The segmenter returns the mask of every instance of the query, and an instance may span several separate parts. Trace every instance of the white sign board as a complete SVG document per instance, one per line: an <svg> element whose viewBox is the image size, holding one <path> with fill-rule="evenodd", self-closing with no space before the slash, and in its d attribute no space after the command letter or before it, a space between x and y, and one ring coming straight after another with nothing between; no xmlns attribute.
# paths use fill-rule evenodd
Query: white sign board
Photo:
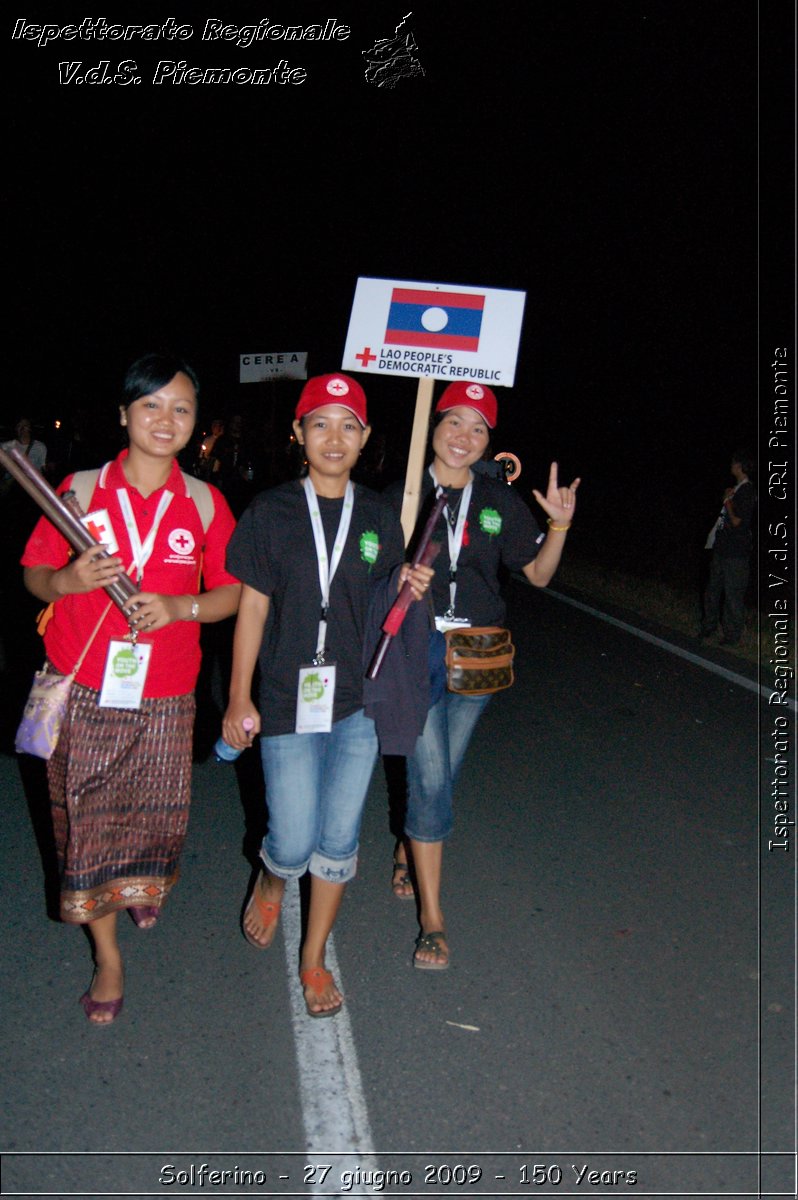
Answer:
<svg viewBox="0 0 798 1200"><path fill-rule="evenodd" d="M281 352L283 353L257 353L240 355L240 383L260 382L282 378L303 380L307 378L307 353Z"/></svg>
<svg viewBox="0 0 798 1200"><path fill-rule="evenodd" d="M449 382L459 379L478 381L489 385L509 387L513 384L526 292L362 277L357 282L341 369L365 373L431 377Z"/></svg>

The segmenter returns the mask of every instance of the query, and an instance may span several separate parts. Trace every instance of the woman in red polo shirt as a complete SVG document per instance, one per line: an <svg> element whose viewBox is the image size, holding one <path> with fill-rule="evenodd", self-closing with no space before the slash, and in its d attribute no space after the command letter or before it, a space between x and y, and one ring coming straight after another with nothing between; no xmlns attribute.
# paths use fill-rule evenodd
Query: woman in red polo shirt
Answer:
<svg viewBox="0 0 798 1200"><path fill-rule="evenodd" d="M48 771L55 838L61 876L60 915L65 922L87 924L93 942L95 973L81 1002L90 1022L105 1026L115 1019L123 1004L123 964L117 937L117 911L127 908L138 926L152 928L176 879L190 803L194 690L200 662L199 625L231 617L237 608L241 585L225 570L224 557L235 522L221 493L210 488L205 522L177 464L177 455L190 442L196 418L198 384L192 368L174 355L149 354L133 364L126 375L120 415L130 446L99 471L88 508L93 529L101 535L111 557L98 557L93 548L73 558L69 545L45 517L38 521L23 554L26 586L36 597L55 606L44 636L48 662L59 674L71 673L95 626L100 627L71 688L68 710ZM127 570L140 588L121 612L102 589ZM73 480L68 476L58 491L67 491ZM123 659L132 668L128 674L119 667Z"/></svg>

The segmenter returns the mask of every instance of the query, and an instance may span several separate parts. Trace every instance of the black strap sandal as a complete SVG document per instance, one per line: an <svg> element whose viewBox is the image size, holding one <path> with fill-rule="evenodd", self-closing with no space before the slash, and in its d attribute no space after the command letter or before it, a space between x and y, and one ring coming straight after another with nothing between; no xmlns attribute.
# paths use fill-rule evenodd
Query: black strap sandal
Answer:
<svg viewBox="0 0 798 1200"><path fill-rule="evenodd" d="M394 859L393 863L392 882L391 886L395 897L401 900L410 900L414 899L414 890L409 895L404 891L398 891L397 888L404 888L409 885L412 887L412 879L409 873L408 864ZM403 873L400 878L396 878L396 873L401 870Z"/></svg>
<svg viewBox="0 0 798 1200"><path fill-rule="evenodd" d="M449 966L449 959L448 950L445 950L441 944L441 940L445 940L446 935L443 930L420 933L416 940L416 950L413 957L414 966L419 969L432 970L446 970ZM418 955L419 950L436 955L436 961L419 960Z"/></svg>

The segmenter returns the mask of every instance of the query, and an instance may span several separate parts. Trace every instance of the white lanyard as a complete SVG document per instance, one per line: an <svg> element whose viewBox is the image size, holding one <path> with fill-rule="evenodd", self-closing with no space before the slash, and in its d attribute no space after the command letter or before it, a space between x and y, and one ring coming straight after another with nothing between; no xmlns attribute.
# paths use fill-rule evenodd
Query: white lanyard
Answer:
<svg viewBox="0 0 798 1200"><path fill-rule="evenodd" d="M456 579L458 561L463 542L464 531L473 487L473 475L470 474L468 483L462 493L455 526L452 528L448 506L444 509L450 562L449 575L449 588L450 602L449 607L444 615L449 620L453 619L455 611ZM434 466L430 464L429 473L436 487L440 486L434 472Z"/></svg>
<svg viewBox="0 0 798 1200"><path fill-rule="evenodd" d="M331 584L341 558L348 534L351 521L354 499L354 488L351 481L347 482L343 505L337 532L334 541L332 559L328 563L325 535L317 497L310 478L306 477L303 483L314 536L322 601L316 652L313 660L315 665L324 665L324 660L327 623L326 619L329 606Z"/></svg>
<svg viewBox="0 0 798 1200"><path fill-rule="evenodd" d="M136 583L140 586L143 576L143 570L152 553L158 529L173 497L173 493L165 489L159 502L154 521L146 537L142 543L129 496L126 488L119 488L117 494L129 537L136 574Z"/></svg>

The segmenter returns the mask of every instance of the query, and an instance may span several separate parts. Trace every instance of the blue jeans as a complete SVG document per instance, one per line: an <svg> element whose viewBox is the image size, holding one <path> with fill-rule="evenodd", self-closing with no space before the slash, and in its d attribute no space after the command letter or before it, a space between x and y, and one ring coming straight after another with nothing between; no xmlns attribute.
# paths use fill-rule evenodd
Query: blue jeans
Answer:
<svg viewBox="0 0 798 1200"><path fill-rule="evenodd" d="M269 820L260 855L268 870L281 879L300 877L307 870L325 881L347 883L356 873L359 833L363 808L378 749L374 723L361 710L334 724L330 733L292 734L261 738L261 751L266 783Z"/></svg>
<svg viewBox="0 0 798 1200"><path fill-rule="evenodd" d="M417 741L413 754L407 761L408 793L405 835L422 842L440 842L451 834L453 823L452 799L454 784L472 734L491 696L471 697L445 692L443 696L429 711L424 729Z"/></svg>

